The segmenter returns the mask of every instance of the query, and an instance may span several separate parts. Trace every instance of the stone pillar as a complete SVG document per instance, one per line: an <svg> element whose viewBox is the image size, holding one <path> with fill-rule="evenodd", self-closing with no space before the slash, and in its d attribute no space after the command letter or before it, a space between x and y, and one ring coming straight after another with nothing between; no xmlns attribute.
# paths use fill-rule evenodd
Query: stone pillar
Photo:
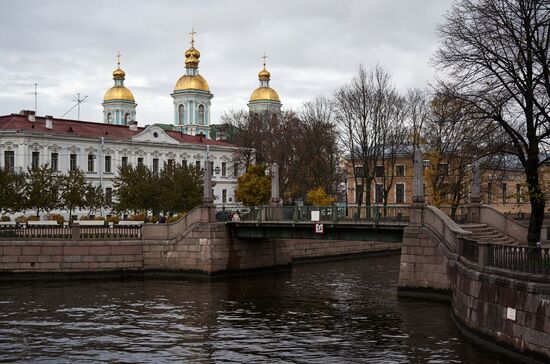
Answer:
<svg viewBox="0 0 550 364"><path fill-rule="evenodd" d="M423 204L426 202L425 200L423 180L423 155L421 151L417 149L414 154L413 171L413 203L418 204Z"/></svg>
<svg viewBox="0 0 550 364"><path fill-rule="evenodd" d="M212 185L212 175L211 164L206 158L205 162L204 171L204 183L203 200L203 204L208 205L213 204Z"/></svg>
<svg viewBox="0 0 550 364"><path fill-rule="evenodd" d="M478 161L476 161L471 165L472 178L471 189L470 202L467 207L468 213L468 223L479 223L480 219L481 207L481 195L480 197L481 181L480 170Z"/></svg>
<svg viewBox="0 0 550 364"><path fill-rule="evenodd" d="M202 206L201 217L201 221L208 222L216 222L215 208L213 196L212 191L212 173L211 164L208 160L208 158L205 159L204 176L203 204Z"/></svg>
<svg viewBox="0 0 550 364"><path fill-rule="evenodd" d="M480 192L481 178L480 173L479 164L477 161L472 164L472 180L470 202L473 203L480 203L481 201Z"/></svg>
<svg viewBox="0 0 550 364"><path fill-rule="evenodd" d="M423 176L423 155L421 151L417 149L414 154L413 165L413 203L410 214L410 226L418 227L422 225L423 221L423 209L426 204L424 193Z"/></svg>
<svg viewBox="0 0 550 364"><path fill-rule="evenodd" d="M279 168L277 163L274 163L271 167L271 199L270 201L271 205L278 205L280 200L279 195Z"/></svg>

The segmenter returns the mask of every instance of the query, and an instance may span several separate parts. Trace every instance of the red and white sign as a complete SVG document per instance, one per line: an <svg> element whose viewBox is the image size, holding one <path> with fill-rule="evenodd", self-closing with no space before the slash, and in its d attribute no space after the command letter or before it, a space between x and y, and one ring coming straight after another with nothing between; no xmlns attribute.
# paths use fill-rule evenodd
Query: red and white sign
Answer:
<svg viewBox="0 0 550 364"><path fill-rule="evenodd" d="M323 234L324 232L324 227L322 223L316 223L315 226L315 233L319 234Z"/></svg>

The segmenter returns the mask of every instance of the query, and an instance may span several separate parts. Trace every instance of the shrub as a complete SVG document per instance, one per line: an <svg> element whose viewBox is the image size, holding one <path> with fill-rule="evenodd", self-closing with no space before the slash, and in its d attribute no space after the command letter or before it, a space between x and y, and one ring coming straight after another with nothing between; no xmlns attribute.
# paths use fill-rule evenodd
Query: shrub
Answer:
<svg viewBox="0 0 550 364"><path fill-rule="evenodd" d="M317 206L329 206L333 204L336 200L336 199L329 196L326 193L322 187L319 187L308 191L307 196L307 200L310 205Z"/></svg>
<svg viewBox="0 0 550 364"><path fill-rule="evenodd" d="M159 217L158 215L154 215L155 216L152 216L150 221L152 222L150 223L157 223L159 221Z"/></svg>
<svg viewBox="0 0 550 364"><path fill-rule="evenodd" d="M88 216L84 215L82 216L80 216L79 220L83 221L87 221L92 219Z"/></svg>
<svg viewBox="0 0 550 364"><path fill-rule="evenodd" d="M40 221L40 217L38 216L32 215L27 217L27 222L30 221Z"/></svg>
<svg viewBox="0 0 550 364"><path fill-rule="evenodd" d="M169 223L170 223L174 222L178 220L186 215L186 212L182 212L182 213L175 214L166 218L166 222Z"/></svg>
<svg viewBox="0 0 550 364"><path fill-rule="evenodd" d="M27 223L28 219L25 215L20 215L15 218L15 222L20 223L18 224L23 224Z"/></svg>
<svg viewBox="0 0 550 364"><path fill-rule="evenodd" d="M65 221L64 217L62 215L58 214L51 214L47 216L48 220L54 220L59 224L63 224Z"/></svg>
<svg viewBox="0 0 550 364"><path fill-rule="evenodd" d="M106 221L111 222L117 224L119 223L120 219L120 217L115 215L116 216L107 216Z"/></svg>
<svg viewBox="0 0 550 364"><path fill-rule="evenodd" d="M4 222L8 222L11 221L10 217L5 215L4 215L0 217L0 221Z"/></svg>
<svg viewBox="0 0 550 364"><path fill-rule="evenodd" d="M94 220L99 221L105 221L105 217L100 216L96 216L94 219Z"/></svg>
<svg viewBox="0 0 550 364"><path fill-rule="evenodd" d="M140 214L131 215L128 219L128 220L133 221L145 221L145 217L146 217L145 213L138 213Z"/></svg>

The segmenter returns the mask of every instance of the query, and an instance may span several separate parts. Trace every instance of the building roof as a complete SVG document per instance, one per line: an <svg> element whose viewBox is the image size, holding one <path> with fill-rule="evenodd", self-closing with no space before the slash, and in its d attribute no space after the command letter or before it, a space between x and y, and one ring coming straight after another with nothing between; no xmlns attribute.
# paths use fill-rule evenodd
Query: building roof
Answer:
<svg viewBox="0 0 550 364"><path fill-rule="evenodd" d="M52 118L52 129L46 128L46 117L36 116L34 122L29 121L28 115L21 113L0 116L0 131L30 132L54 135L94 138L104 137L105 139L120 140L127 140L131 139L144 131L145 127L137 127L135 131L126 126L93 122L72 120L68 119ZM199 135L193 136L174 130L166 130L165 123L160 127L171 137L182 143L228 147L236 147L226 142L209 139Z"/></svg>

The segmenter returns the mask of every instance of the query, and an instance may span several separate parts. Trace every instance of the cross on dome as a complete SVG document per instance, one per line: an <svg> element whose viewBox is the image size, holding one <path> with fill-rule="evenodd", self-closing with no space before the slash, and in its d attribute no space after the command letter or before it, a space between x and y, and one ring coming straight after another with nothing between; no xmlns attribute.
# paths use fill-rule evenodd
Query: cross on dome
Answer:
<svg viewBox="0 0 550 364"><path fill-rule="evenodd" d="M191 45L192 49L194 47L194 43L195 39L194 38L195 34L197 34L196 30L195 32L193 27L192 30L189 34L191 35Z"/></svg>

